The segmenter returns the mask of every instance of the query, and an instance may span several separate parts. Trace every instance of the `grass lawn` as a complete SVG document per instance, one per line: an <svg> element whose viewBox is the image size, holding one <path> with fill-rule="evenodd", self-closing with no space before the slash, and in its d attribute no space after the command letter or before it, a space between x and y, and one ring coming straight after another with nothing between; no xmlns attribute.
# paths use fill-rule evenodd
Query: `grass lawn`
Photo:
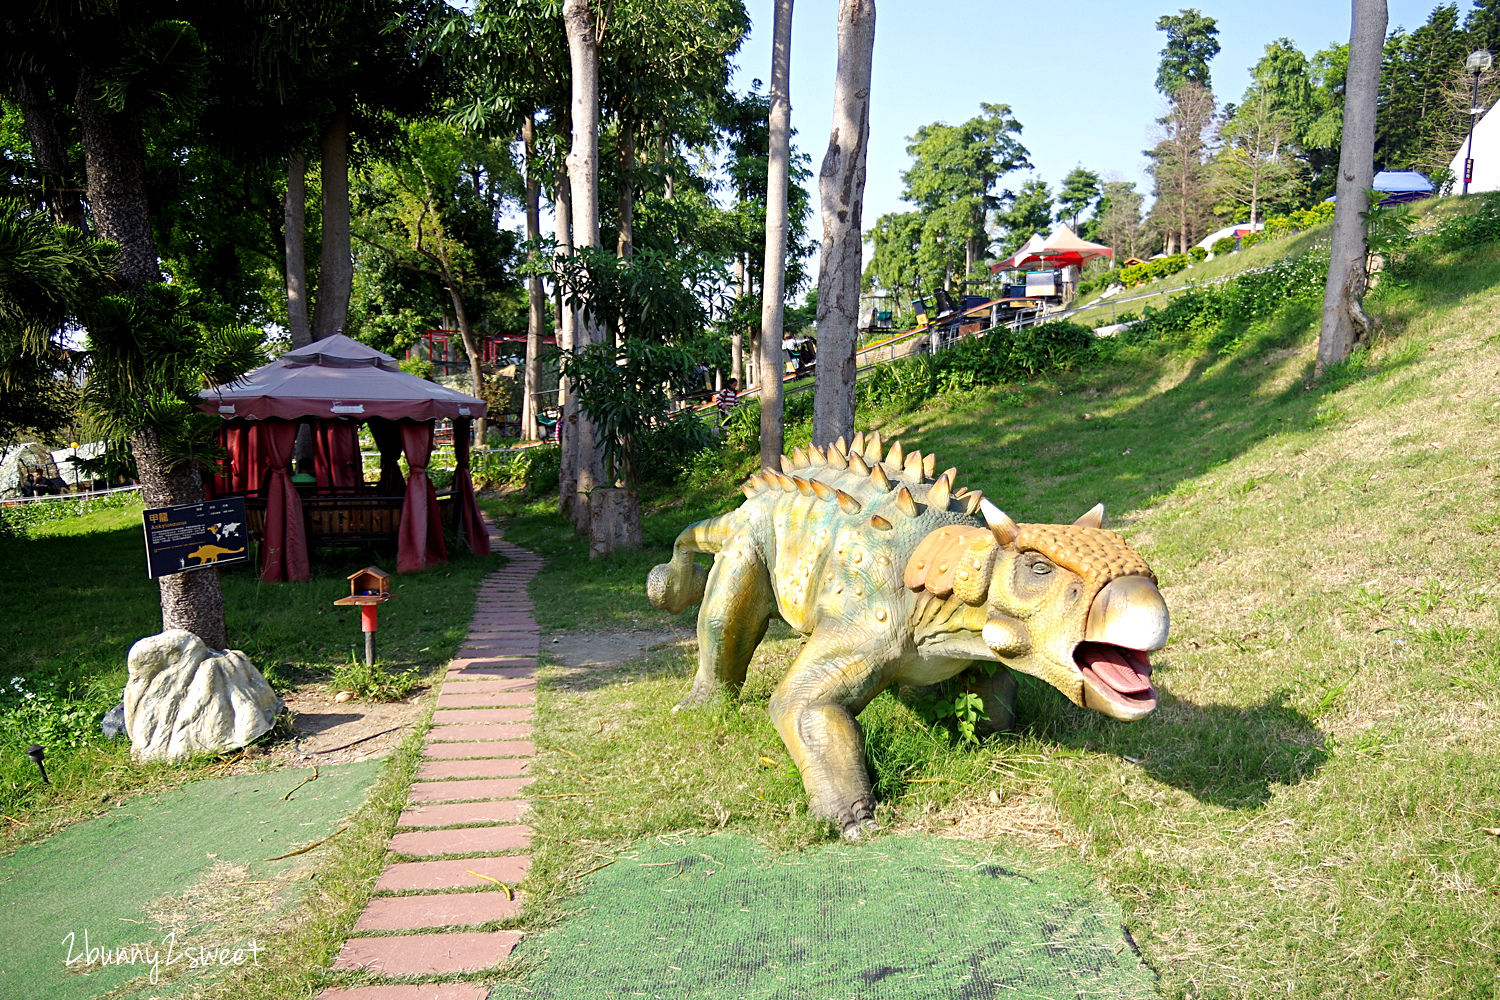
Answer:
<svg viewBox="0 0 1500 1000"><path fill-rule="evenodd" d="M1226 354L1204 355L1149 346L1120 353L1112 365L1030 384L949 394L907 413L872 408L859 423L936 456L1020 521L1070 521L1098 500L1154 567L1174 616L1172 642L1156 659L1161 708L1130 726L1075 708L1048 687L1023 685L1019 732L967 748L884 694L863 715L883 826L1008 845L1085 860L1124 908L1127 924L1169 997L1443 997L1494 995L1500 934L1500 640L1494 567L1500 560L1500 478L1493 466L1493 425L1500 402L1500 254L1493 245L1437 260L1419 277L1379 288L1367 302L1385 326L1374 349L1312 383L1317 308L1302 306L1238 332ZM766 698L801 641L777 623L759 651L741 700L673 715L695 665L692 651L667 646L642 659L582 674L556 669L539 694L538 835L529 928L562 918L581 875L642 838L726 829L783 849L809 848L834 836L807 817L799 779L766 715ZM647 552L593 563L546 504L506 503L508 538L550 557L533 590L544 629L646 626L666 620L644 602L643 578L685 524L739 503L733 480L755 462L742 454L724 479L692 476L646 517ZM808 440L803 426L789 429L788 447Z"/></svg>

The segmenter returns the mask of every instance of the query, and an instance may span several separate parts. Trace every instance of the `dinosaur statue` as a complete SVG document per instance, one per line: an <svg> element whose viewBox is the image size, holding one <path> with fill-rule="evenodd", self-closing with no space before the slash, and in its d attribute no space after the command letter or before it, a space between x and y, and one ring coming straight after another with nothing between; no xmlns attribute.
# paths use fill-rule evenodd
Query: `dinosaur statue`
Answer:
<svg viewBox="0 0 1500 1000"><path fill-rule="evenodd" d="M808 641L771 696L769 714L800 771L813 814L833 821L850 840L873 825L874 800L856 715L888 685L926 686L954 677L979 659L1002 664L981 690L990 713L1014 712L1015 670L1046 680L1076 704L1124 721L1142 718L1156 707L1147 654L1166 645L1169 615L1148 564L1116 533L1104 529L1101 504L1070 525L1018 524L975 491L954 488L956 469L934 476L935 460L894 443L884 457L879 433L827 447L799 449L741 485L748 500L730 513L689 525L676 539L672 559L651 569L646 588L652 605L677 614L698 601L699 666L691 689L676 709L702 704L721 690L737 691L772 615L778 615ZM696 552L715 555L710 571L694 562Z"/></svg>

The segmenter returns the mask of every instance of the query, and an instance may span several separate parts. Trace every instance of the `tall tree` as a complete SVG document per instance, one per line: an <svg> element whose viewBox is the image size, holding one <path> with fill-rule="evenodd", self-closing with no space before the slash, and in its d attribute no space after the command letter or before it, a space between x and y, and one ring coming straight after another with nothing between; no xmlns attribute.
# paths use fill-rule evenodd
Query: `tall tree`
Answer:
<svg viewBox="0 0 1500 1000"><path fill-rule="evenodd" d="M840 439L852 439L855 413L855 365L863 235L861 225L868 145L870 94L876 13L875 0L839 0L837 38L838 50L831 136L818 178L823 221L823 241L818 283L819 356L815 388L813 442L823 447Z"/></svg>
<svg viewBox="0 0 1500 1000"><path fill-rule="evenodd" d="M1116 250L1111 262L1111 269L1119 261L1136 254L1136 246L1140 233L1143 196L1135 190L1134 182L1106 181L1098 208L1084 237L1102 242Z"/></svg>
<svg viewBox="0 0 1500 1000"><path fill-rule="evenodd" d="M996 222L1002 229L1003 235L1000 241L1001 256L1009 256L1022 246L1033 234L1050 231L1053 214L1053 201L1050 190L1045 182L1039 178L1033 177L1024 182L1008 208L996 214Z"/></svg>
<svg viewBox="0 0 1500 1000"><path fill-rule="evenodd" d="M790 108L789 90L792 23L794 0L776 0L773 18L772 65L770 79L769 148L760 348L760 368L762 373L760 445L762 467L775 468L784 450L784 411L780 360L785 292L790 144Z"/></svg>
<svg viewBox="0 0 1500 1000"><path fill-rule="evenodd" d="M1167 33L1167 43L1160 53L1161 58L1155 85L1160 92L1172 98L1184 84L1193 84L1204 89L1211 89L1209 63L1220 50L1215 19L1204 15L1198 9L1180 9L1178 15L1163 15L1156 21L1156 30Z"/></svg>
<svg viewBox="0 0 1500 1000"><path fill-rule="evenodd" d="M1206 157L1208 149L1208 131L1213 121L1215 103L1212 93L1195 82L1185 82L1172 95L1169 113L1158 121L1163 129L1162 138L1148 154L1152 161L1149 169L1155 182L1153 215L1169 246L1174 244L1177 252L1184 252L1195 234L1204 230L1210 206Z"/></svg>
<svg viewBox="0 0 1500 1000"><path fill-rule="evenodd" d="M598 248L599 236L599 27L588 0L563 0L562 13L569 48L572 85L571 116L573 130L567 168L572 204L572 247L577 248ZM587 536L589 525L589 495L595 489L612 485L604 479L603 456L592 419L582 412L570 427L577 457L577 477L572 511L575 528ZM586 298L575 298L572 304L576 315L572 349L581 350L604 341L605 333L596 312L590 309Z"/></svg>
<svg viewBox="0 0 1500 1000"><path fill-rule="evenodd" d="M1210 165L1210 186L1220 201L1219 214L1237 217L1246 211L1253 226L1263 218L1262 203L1268 201L1276 208L1294 208L1301 186L1290 154L1293 125L1290 114L1281 108L1264 78L1252 77L1252 82L1241 103L1232 109L1220 126L1218 149Z"/></svg>
<svg viewBox="0 0 1500 1000"><path fill-rule="evenodd" d="M1367 242L1360 214L1367 204L1366 193L1373 184L1376 106L1380 80L1382 43L1387 23L1386 0L1353 0L1347 85L1337 191L1338 198L1331 239L1329 272L1325 290L1317 358L1317 372L1346 359L1368 336L1370 323L1361 304L1366 285Z"/></svg>
<svg viewBox="0 0 1500 1000"><path fill-rule="evenodd" d="M1078 165L1064 178L1057 199L1057 221L1070 223L1070 227L1077 233L1079 226L1079 216L1096 204L1102 193L1099 175Z"/></svg>

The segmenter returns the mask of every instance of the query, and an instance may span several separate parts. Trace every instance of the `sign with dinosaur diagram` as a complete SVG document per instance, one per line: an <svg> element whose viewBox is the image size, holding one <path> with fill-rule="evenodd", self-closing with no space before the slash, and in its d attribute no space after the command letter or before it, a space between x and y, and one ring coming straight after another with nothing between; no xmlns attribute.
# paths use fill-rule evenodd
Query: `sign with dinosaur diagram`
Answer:
<svg viewBox="0 0 1500 1000"><path fill-rule="evenodd" d="M152 578L215 566L223 566L248 561L248 536L244 498L232 497L194 504L146 509L143 513L148 569L148 577Z"/></svg>

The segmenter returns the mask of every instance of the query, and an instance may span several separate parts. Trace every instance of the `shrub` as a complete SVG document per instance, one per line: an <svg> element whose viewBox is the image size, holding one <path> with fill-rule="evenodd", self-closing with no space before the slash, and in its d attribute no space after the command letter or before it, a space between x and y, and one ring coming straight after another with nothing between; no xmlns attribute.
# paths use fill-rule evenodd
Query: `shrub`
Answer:
<svg viewBox="0 0 1500 1000"><path fill-rule="evenodd" d="M514 451L476 452L471 459L471 474L477 490L514 489L533 496L554 492L558 489L560 466L560 449L554 444L543 444L530 448Z"/></svg>
<svg viewBox="0 0 1500 1000"><path fill-rule="evenodd" d="M1192 246L1188 252L1190 258L1193 263L1201 262L1207 259L1208 254L1208 250L1200 246Z"/></svg>
<svg viewBox="0 0 1500 1000"><path fill-rule="evenodd" d="M1240 249L1249 249L1261 240L1261 234L1256 232L1250 232L1241 238Z"/></svg>
<svg viewBox="0 0 1500 1000"><path fill-rule="evenodd" d="M139 492L132 490L124 490L117 492L84 497L62 496L0 506L0 538L28 538L42 525L73 519L104 510L124 509L139 506L141 502Z"/></svg>
<svg viewBox="0 0 1500 1000"><path fill-rule="evenodd" d="M1231 236L1227 236L1219 239L1214 242L1211 247L1211 252L1217 257L1233 252L1235 249L1235 239Z"/></svg>

